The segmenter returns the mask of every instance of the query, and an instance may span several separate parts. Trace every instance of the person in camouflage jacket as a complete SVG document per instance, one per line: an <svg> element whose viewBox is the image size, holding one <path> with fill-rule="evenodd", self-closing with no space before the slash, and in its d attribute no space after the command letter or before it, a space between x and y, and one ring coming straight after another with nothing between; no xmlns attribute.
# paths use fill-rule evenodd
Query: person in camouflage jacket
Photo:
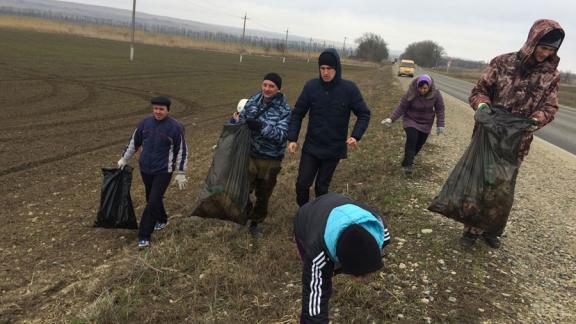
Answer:
<svg viewBox="0 0 576 324"><path fill-rule="evenodd" d="M557 52L564 38L564 31L556 21L543 19L535 22L530 31L526 42L518 52L505 54L498 56L492 60L471 92L469 99L470 104L474 110L484 107L489 106L499 106L507 108L512 112L519 112L526 116L534 119L537 124L531 131L527 132L520 148L518 158L520 164L528 153L533 137L533 131L542 128L553 120L558 108L558 93L560 78L560 74L557 69L560 59Z"/></svg>
<svg viewBox="0 0 576 324"><path fill-rule="evenodd" d="M269 73L264 76L261 85L261 91L249 98L240 113L235 113L231 121L233 123L246 123L252 133L249 169L250 192L254 192L256 199L255 204L248 203L247 213L250 220L250 232L254 235L260 235L261 233L257 226L267 217L269 200L277 181L277 177L281 169L281 163L284 157L287 141L287 134L291 113L291 109L287 102L286 97L280 91L282 84L282 78L276 73Z"/></svg>
<svg viewBox="0 0 576 324"><path fill-rule="evenodd" d="M520 145L518 153L518 166L529 152L530 145L533 139L533 132L543 127L552 121L558 109L558 93L560 78L560 74L557 69L560 59L557 54L565 35L564 31L558 22L546 19L536 20L531 29L525 43L519 51L494 57L471 92L469 103L474 110L481 109L488 109L492 106L504 107L512 112L519 113L534 120L534 125L528 129ZM468 245L473 244L476 238L482 235L490 246L498 248L500 244L498 237L491 233L485 233L480 229L465 225L462 240L463 244Z"/></svg>

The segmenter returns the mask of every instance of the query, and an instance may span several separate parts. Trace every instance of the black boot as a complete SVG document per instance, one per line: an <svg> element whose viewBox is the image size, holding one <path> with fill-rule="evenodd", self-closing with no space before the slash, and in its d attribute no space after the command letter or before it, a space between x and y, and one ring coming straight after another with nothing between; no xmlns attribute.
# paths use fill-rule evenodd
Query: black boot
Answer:
<svg viewBox="0 0 576 324"><path fill-rule="evenodd" d="M464 247L468 248L473 246L476 241L480 236L479 234L473 234L467 231L465 231L460 239L460 244Z"/></svg>
<svg viewBox="0 0 576 324"><path fill-rule="evenodd" d="M491 247L495 249L497 249L502 245L498 236L494 234L488 233L487 234L486 232L482 234L482 236L486 243Z"/></svg>
<svg viewBox="0 0 576 324"><path fill-rule="evenodd" d="M260 237L262 236L262 232L258 227L258 223L251 221L250 223L249 230L250 234L254 237Z"/></svg>

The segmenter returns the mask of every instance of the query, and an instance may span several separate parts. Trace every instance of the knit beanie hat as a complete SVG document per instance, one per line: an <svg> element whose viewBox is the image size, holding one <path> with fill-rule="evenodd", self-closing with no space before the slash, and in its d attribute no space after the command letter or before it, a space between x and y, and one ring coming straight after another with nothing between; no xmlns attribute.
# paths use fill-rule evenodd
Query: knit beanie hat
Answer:
<svg viewBox="0 0 576 324"><path fill-rule="evenodd" d="M326 65L335 68L337 67L337 62L336 58L332 53L328 52L323 52L319 57L319 58L318 62L319 66Z"/></svg>
<svg viewBox="0 0 576 324"><path fill-rule="evenodd" d="M264 76L263 80L268 80L274 83L278 88L279 89L281 89L282 83L282 78L277 73L271 72Z"/></svg>
<svg viewBox="0 0 576 324"><path fill-rule="evenodd" d="M564 37L564 34L562 30L558 29L554 29L546 34L539 40L538 45L550 46L551 47L558 49L560 46Z"/></svg>
<svg viewBox="0 0 576 324"><path fill-rule="evenodd" d="M417 78L417 86L418 88L422 86L422 84L426 84L430 87L432 83L432 81L431 77L425 74L423 74Z"/></svg>
<svg viewBox="0 0 576 324"><path fill-rule="evenodd" d="M170 110L171 101L169 97L165 96L158 96L151 99L151 104L156 105L162 105L167 107L167 110Z"/></svg>
<svg viewBox="0 0 576 324"><path fill-rule="evenodd" d="M354 275L362 275L370 273L380 269L383 265L381 258L381 250L375 238L365 229L360 225L354 224L349 226L341 232L340 236L337 242L336 250L336 254L340 261L342 273Z"/></svg>

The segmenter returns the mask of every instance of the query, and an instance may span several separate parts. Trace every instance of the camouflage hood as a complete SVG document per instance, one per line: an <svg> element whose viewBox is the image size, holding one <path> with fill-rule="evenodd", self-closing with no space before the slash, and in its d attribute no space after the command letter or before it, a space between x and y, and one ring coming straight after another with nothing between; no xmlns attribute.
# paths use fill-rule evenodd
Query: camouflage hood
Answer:
<svg viewBox="0 0 576 324"><path fill-rule="evenodd" d="M535 50L541 38L545 35L551 31L555 29L561 30L564 36L564 31L558 22L552 20L546 19L542 19L536 21L531 28L525 43L518 53L521 62L525 63L531 57ZM558 50L545 61L552 65L552 70L556 69L560 60L557 54ZM558 49L561 47L559 45Z"/></svg>

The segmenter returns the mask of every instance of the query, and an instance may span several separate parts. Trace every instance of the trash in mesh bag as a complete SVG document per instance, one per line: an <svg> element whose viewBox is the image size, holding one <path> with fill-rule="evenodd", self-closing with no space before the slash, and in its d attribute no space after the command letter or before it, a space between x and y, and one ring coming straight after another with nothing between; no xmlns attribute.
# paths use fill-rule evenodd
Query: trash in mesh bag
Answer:
<svg viewBox="0 0 576 324"><path fill-rule="evenodd" d="M245 224L247 217L245 210L249 195L249 187L248 170L250 150L251 133L246 124L225 124L215 149L212 163L205 181L204 187L200 193L191 215L208 218L215 218L232 221L239 224Z"/></svg>
<svg viewBox="0 0 576 324"><path fill-rule="evenodd" d="M127 165L123 169L113 168L102 168L103 179L102 184L100 206L94 226L96 227L115 228L137 229L138 227L134 211L130 193L132 178L132 174L133 168Z"/></svg>
<svg viewBox="0 0 576 324"><path fill-rule="evenodd" d="M518 151L526 130L532 124L531 120L517 113L510 113L504 108L494 107L490 109L476 111L474 118L477 123L477 128L474 133L470 144L446 181L440 192L429 205L428 209L458 221L484 230L499 235L503 233L513 203L516 178L518 171Z"/></svg>

